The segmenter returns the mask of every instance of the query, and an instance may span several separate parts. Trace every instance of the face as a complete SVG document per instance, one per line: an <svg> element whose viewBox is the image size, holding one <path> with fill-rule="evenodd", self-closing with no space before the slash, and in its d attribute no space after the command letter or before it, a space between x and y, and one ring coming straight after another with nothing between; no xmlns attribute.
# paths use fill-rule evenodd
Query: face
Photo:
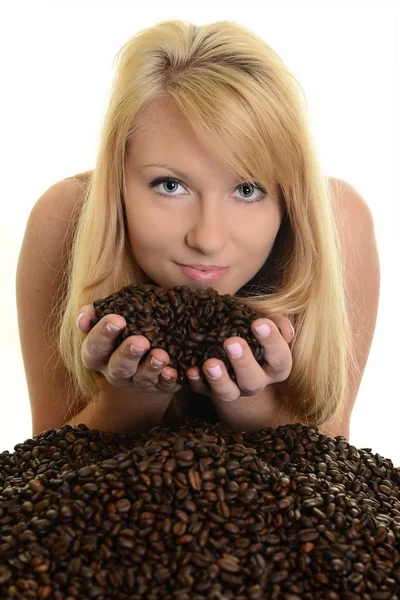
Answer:
<svg viewBox="0 0 400 600"><path fill-rule="evenodd" d="M162 98L148 105L145 114L145 123L127 149L125 166L126 194L126 212L130 245L135 258L142 269L157 285L167 288L185 284L194 290L212 287L220 294L234 294L258 272L270 253L280 226L282 209L278 198L272 198L267 191L238 178L206 150L181 111L170 99ZM196 265L226 267L225 271L206 273L189 270L179 265ZM156 163L169 166L153 166Z"/></svg>

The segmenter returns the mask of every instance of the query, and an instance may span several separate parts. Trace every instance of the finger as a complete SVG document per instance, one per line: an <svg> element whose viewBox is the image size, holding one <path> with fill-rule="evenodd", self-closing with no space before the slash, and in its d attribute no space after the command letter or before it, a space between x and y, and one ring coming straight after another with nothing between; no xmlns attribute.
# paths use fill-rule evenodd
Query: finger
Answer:
<svg viewBox="0 0 400 600"><path fill-rule="evenodd" d="M243 338L237 337L232 337L224 341L223 347L234 370L236 375L237 385L241 392L241 396L252 396L258 393L268 385L268 378L263 368L259 365L254 356L247 343Z"/></svg>
<svg viewBox="0 0 400 600"><path fill-rule="evenodd" d="M211 395L211 389L207 381L198 367L190 367L186 372L187 378L191 389L198 394L207 395L207 396Z"/></svg>
<svg viewBox="0 0 400 600"><path fill-rule="evenodd" d="M213 358L204 362L202 369L211 390L211 394L217 401L228 402L238 399L242 394L239 388L229 375L223 362Z"/></svg>
<svg viewBox="0 0 400 600"><path fill-rule="evenodd" d="M115 345L115 341L122 330L126 325L126 321L122 316L113 314L102 318L88 333L82 344L81 353L82 361L86 368L102 372L107 366L110 356L113 352ZM114 326L115 331L111 330Z"/></svg>
<svg viewBox="0 0 400 600"><path fill-rule="evenodd" d="M88 333L92 328L90 324L91 319L95 318L95 310L93 304L89 304L91 305L86 305L81 307L77 318L77 324L78 328L85 333Z"/></svg>
<svg viewBox="0 0 400 600"><path fill-rule="evenodd" d="M134 335L127 338L124 341L109 357L106 369L103 372L109 382L116 387L120 387L128 385L132 383L131 379L136 373L140 362L144 354L150 347L150 343L146 337Z"/></svg>
<svg viewBox="0 0 400 600"><path fill-rule="evenodd" d="M165 367L161 373L157 386L159 388L166 391L168 393L173 393L179 390L182 386L177 383L177 371L171 367Z"/></svg>
<svg viewBox="0 0 400 600"><path fill-rule="evenodd" d="M267 385L272 383L286 380L291 372L292 366L292 355L289 346L281 334L276 324L271 320L262 319L252 322L252 328L253 334L264 348L264 358L268 365L263 369L268 377ZM267 325L270 331L268 336L256 330L257 326Z"/></svg>
<svg viewBox="0 0 400 600"><path fill-rule="evenodd" d="M269 320L273 321L280 331L281 335L288 344L292 341L295 335L295 331L293 326L288 318L287 318L282 315L278 314L279 315L265 315Z"/></svg>
<svg viewBox="0 0 400 600"><path fill-rule="evenodd" d="M132 377L133 387L146 391L155 389L164 391L167 393L178 391L181 387L177 382L177 373L176 369L167 366L170 361L168 353L161 348L151 349L151 353L141 361L135 373Z"/></svg>
<svg viewBox="0 0 400 600"><path fill-rule="evenodd" d="M152 349L150 353L142 360L143 355L150 347L150 341L144 336L135 335L127 338L110 357L105 375L112 385L119 387L128 385L127 380L134 378L135 385L140 385L147 389L148 388L157 385L160 374L169 362L169 356L165 350L161 349Z"/></svg>

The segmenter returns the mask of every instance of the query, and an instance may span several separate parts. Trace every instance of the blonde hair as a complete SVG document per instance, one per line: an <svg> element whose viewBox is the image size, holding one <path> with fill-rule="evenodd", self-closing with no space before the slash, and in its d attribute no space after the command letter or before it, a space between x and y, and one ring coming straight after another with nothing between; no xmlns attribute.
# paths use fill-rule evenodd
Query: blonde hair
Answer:
<svg viewBox="0 0 400 600"><path fill-rule="evenodd" d="M292 343L293 367L287 380L276 385L283 403L302 421L311 425L320 425L335 416L343 406L348 364L355 366L346 301L344 261L335 222L332 190L318 163L309 126L303 88L273 49L254 33L233 22L221 21L201 26L177 20L161 22L134 35L117 53L119 63L102 129L96 165L85 189L82 210L71 226L77 227L65 273L66 290L59 305L59 352L70 374L72 388L89 402L99 392L104 375L84 368L81 359L81 348L85 335L76 327L76 318L80 307L112 293L131 283L146 284L150 281L135 260L128 241L124 203L126 196L124 166L127 146L140 126L143 110L151 100L169 96L179 106L199 137L217 157L245 181L254 181L280 197L284 206L282 224L267 262L258 274L234 296L263 315L284 314L294 324L296 335ZM174 409L178 415L183 411L182 402L175 401Z"/></svg>

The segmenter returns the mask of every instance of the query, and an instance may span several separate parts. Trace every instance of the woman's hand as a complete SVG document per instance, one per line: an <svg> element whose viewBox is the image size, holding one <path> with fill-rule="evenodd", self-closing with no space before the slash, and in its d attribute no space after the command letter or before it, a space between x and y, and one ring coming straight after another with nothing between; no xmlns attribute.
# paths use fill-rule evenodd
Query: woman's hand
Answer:
<svg viewBox="0 0 400 600"><path fill-rule="evenodd" d="M115 351L113 350L117 337L126 325L126 321L121 315L113 314L106 315L91 329L90 320L95 317L95 310L93 305L85 305L81 310L84 314L77 323L79 329L87 335L82 344L81 355L84 366L89 369L102 373L107 380L115 387L129 387L141 392L165 394L172 394L180 390L182 386L177 384L177 374L176 369L167 366L170 360L168 353L160 348L154 348L145 356L150 348L150 342L145 336L135 335L127 337ZM110 326L114 326L115 330L113 332Z"/></svg>
<svg viewBox="0 0 400 600"><path fill-rule="evenodd" d="M246 341L240 337L231 337L222 344L236 374L237 384L231 379L222 361L212 357L203 363L202 369L208 384L203 383L201 379L195 382L192 378L199 376L199 367L192 367L187 370L191 388L197 393L210 396L221 402L231 402L243 396L254 396L272 383L284 381L289 377L292 367L292 356L289 344L294 338L294 330L289 320L281 315L275 315L268 319L264 318L256 320L252 324L253 334L264 348L264 358L267 362L266 367L262 368L257 362ZM270 335L257 332L256 327L267 325L270 329ZM237 356L241 351L241 356L231 357L229 350L229 345L234 345L233 350ZM206 369L211 369L211 375Z"/></svg>

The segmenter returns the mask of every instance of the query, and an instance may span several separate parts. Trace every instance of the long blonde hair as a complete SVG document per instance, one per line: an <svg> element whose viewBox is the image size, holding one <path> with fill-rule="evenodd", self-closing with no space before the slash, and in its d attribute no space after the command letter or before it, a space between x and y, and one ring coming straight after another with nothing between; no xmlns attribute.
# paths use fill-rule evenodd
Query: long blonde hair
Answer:
<svg viewBox="0 0 400 600"><path fill-rule="evenodd" d="M148 284L149 279L136 262L128 241L124 203L126 196L124 166L127 146L140 125L143 111L150 101L166 96L174 100L183 112L199 137L219 159L245 181L255 181L280 197L285 207L281 226L267 262L255 278L237 292L236 297L263 315L284 314L295 324L296 336L292 343L293 367L287 380L276 385L282 400L299 419L311 425L321 425L338 413L343 405L348 363L355 366L346 301L344 261L335 222L332 190L318 163L307 117L305 95L301 85L272 48L254 33L233 22L222 21L200 26L178 20L161 22L134 35L117 53L118 65L102 129L96 165L85 187L82 209L70 226L76 228L65 272L65 292L58 306L59 353L70 374L73 390L90 402L100 390L103 376L84 367L81 360L81 347L85 335L75 326L79 307L110 294L131 283ZM183 407L177 401L174 405L177 414Z"/></svg>

